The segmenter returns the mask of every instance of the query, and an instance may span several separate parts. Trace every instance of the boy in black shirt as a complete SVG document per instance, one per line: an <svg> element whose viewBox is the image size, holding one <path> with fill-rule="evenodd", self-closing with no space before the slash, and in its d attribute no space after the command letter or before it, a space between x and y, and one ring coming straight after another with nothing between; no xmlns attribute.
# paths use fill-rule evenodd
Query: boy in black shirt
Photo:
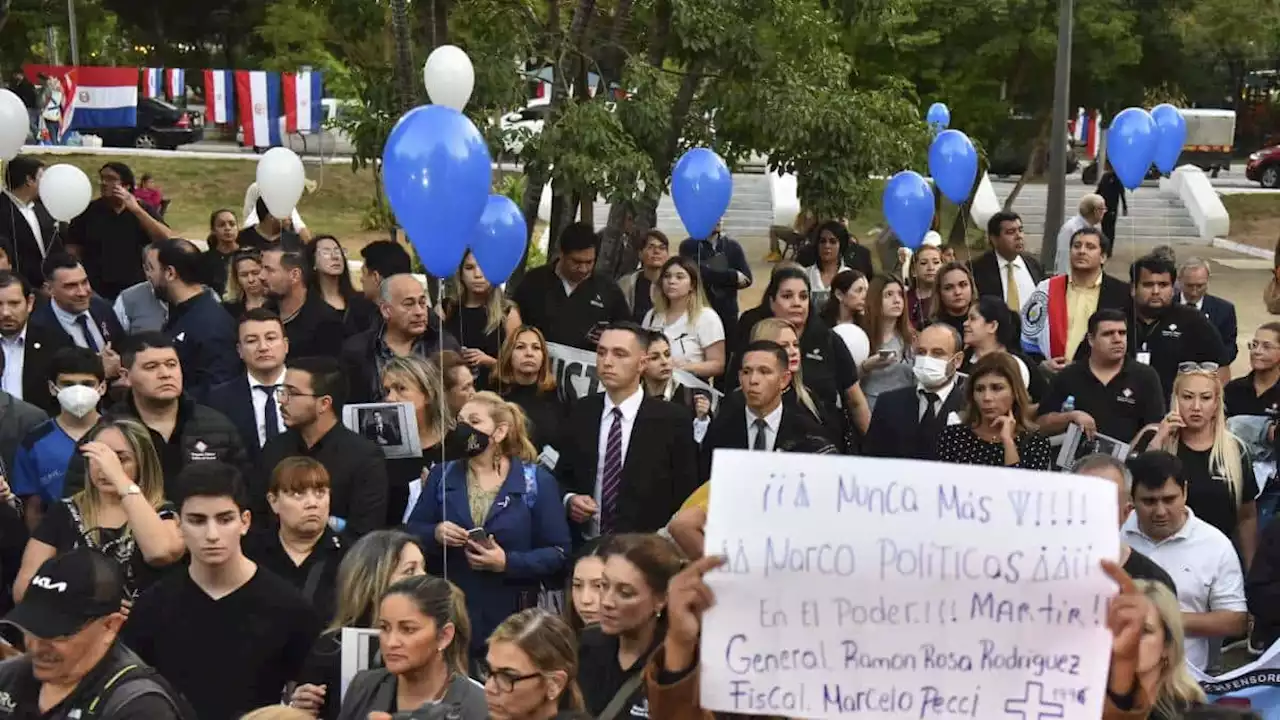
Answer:
<svg viewBox="0 0 1280 720"><path fill-rule="evenodd" d="M172 574L146 591L136 602L124 630L125 643L169 680L189 700L202 720L230 720L259 707L279 703L285 685L296 678L321 627L315 612L292 585L247 559L241 551L241 538L249 530L250 514L244 503L239 472L228 464L212 461L187 466L179 476L180 527L191 559L188 571Z"/></svg>

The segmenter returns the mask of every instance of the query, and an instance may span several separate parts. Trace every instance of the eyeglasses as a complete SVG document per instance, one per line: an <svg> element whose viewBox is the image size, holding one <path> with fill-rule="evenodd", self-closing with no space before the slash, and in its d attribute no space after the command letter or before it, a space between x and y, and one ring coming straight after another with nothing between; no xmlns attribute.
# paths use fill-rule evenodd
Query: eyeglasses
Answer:
<svg viewBox="0 0 1280 720"><path fill-rule="evenodd" d="M491 674L488 679L493 681L495 686L499 692L506 693L510 693L515 689L515 685L521 682L541 676L542 673L536 672L520 676L503 671L498 671Z"/></svg>
<svg viewBox="0 0 1280 720"><path fill-rule="evenodd" d="M1178 373L1183 374L1200 372L1205 373L1217 373L1220 367L1219 363L1211 362L1204 362L1200 363L1192 362L1183 362L1178 365Z"/></svg>
<svg viewBox="0 0 1280 720"><path fill-rule="evenodd" d="M317 397L317 395L312 393L304 393L288 386L282 386L275 388L275 393L278 399L283 402L288 402L293 397Z"/></svg>
<svg viewBox="0 0 1280 720"><path fill-rule="evenodd" d="M1267 352L1273 352L1280 350L1280 346L1273 343L1255 340L1250 340L1247 344L1247 349L1251 351L1260 350Z"/></svg>

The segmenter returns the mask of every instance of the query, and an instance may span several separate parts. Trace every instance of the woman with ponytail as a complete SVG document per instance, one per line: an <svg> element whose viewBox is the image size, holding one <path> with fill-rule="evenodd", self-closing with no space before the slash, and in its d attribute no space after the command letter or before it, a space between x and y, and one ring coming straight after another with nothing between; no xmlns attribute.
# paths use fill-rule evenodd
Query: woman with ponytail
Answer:
<svg viewBox="0 0 1280 720"><path fill-rule="evenodd" d="M399 580L387 590L380 601L376 626L379 632L379 649L385 667L362 671L355 676L344 694L339 720L357 720L406 715L427 705L442 705L447 711L440 716L468 720L488 720L483 688L467 676L467 647L471 644L470 625L457 588L441 578L424 575Z"/></svg>
<svg viewBox="0 0 1280 720"><path fill-rule="evenodd" d="M555 577L565 564L570 547L569 531L559 489L551 474L536 464L537 452L528 438L525 415L520 407L491 392L478 392L462 408L456 425L445 438L446 454L451 460L431 470L421 496L409 517L408 529L423 540L431 572L446 576L464 590L471 619L475 627L471 651L478 657L484 652L485 639L506 617L535 604L543 581Z"/></svg>
<svg viewBox="0 0 1280 720"><path fill-rule="evenodd" d="M585 714L582 694L577 682L578 660L576 635L564 620L541 609L530 608L508 618L489 637L487 661L490 672L485 684L485 694L491 720L589 720L590 716Z"/></svg>

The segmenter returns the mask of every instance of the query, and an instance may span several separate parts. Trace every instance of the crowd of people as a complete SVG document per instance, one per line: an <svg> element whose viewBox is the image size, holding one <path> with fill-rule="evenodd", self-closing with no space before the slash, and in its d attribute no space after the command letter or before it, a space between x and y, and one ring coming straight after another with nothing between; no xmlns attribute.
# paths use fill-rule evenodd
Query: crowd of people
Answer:
<svg viewBox="0 0 1280 720"><path fill-rule="evenodd" d="M1123 556L1106 568L1121 588L1108 617L1114 641L1105 718L1175 718L1205 700L1182 663L1212 670L1224 643L1247 637L1259 649L1280 635L1280 524L1268 524L1278 498L1256 468L1271 467L1280 408L1280 324L1262 325L1248 344L1251 372L1233 380L1235 310L1209 293L1209 265L1155 254L1135 260L1125 281L1104 272L1112 240L1089 224L1071 233L1066 271L1050 276L1024 250L1021 218L1007 211L990 218L990 252L965 262L934 235L899 267L876 273L869 253L839 220L774 230L779 252L759 307L739 309L738 292L756 281L740 244L720 231L676 247L658 230L600 233L580 222L561 232L549 264L530 270L511 294L491 283L468 253L437 307L400 243L379 240L362 247L358 290L340 239L310 232L299 217L275 218L252 192L244 211L213 210L205 249L175 235L137 191L130 167L111 161L99 170L100 198L67 227L58 228L37 199L42 162L25 156L7 163L0 207L0 456L0 577L10 660L0 666L0 718L378 718L442 707L441 719L710 718L697 704L697 637L711 594L702 577L720 561L702 554L714 450L860 455L1095 475L1117 484ZM599 392L580 395L555 376L552 343L594 354ZM344 628L375 630L380 661L343 686ZM403 403L409 424L378 414L353 426L343 408L360 403ZM1231 310L1230 337L1207 315L1211 306ZM416 433L413 453L387 457L404 432Z"/></svg>

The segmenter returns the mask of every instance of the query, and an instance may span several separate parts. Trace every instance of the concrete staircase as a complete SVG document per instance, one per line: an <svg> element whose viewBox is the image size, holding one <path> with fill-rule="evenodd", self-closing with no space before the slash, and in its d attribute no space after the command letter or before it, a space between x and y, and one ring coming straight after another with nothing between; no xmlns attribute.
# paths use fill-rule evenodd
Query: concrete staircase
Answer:
<svg viewBox="0 0 1280 720"><path fill-rule="evenodd" d="M750 239L767 239L769 227L773 222L773 205L768 174L737 173L733 176L734 190L729 207L724 217L724 232L744 243ZM669 195L664 195L657 210L657 227L675 243L687 238L687 232L680 220L673 201Z"/></svg>
<svg viewBox="0 0 1280 720"><path fill-rule="evenodd" d="M1153 247L1166 244L1203 244L1193 220L1182 202L1174 195L1162 193L1157 186L1143 186L1128 194L1128 216L1121 215L1117 223L1116 234L1118 242L1127 243L1132 239L1141 247ZM1047 184L1027 184L1021 191L1012 208L1022 216L1028 244L1039 247L1042 238L1047 202ZM1078 185L1068 185L1064 207L1064 220L1077 214L1079 199L1090 190ZM993 187L1002 203L1014 187L1012 183L995 182Z"/></svg>

